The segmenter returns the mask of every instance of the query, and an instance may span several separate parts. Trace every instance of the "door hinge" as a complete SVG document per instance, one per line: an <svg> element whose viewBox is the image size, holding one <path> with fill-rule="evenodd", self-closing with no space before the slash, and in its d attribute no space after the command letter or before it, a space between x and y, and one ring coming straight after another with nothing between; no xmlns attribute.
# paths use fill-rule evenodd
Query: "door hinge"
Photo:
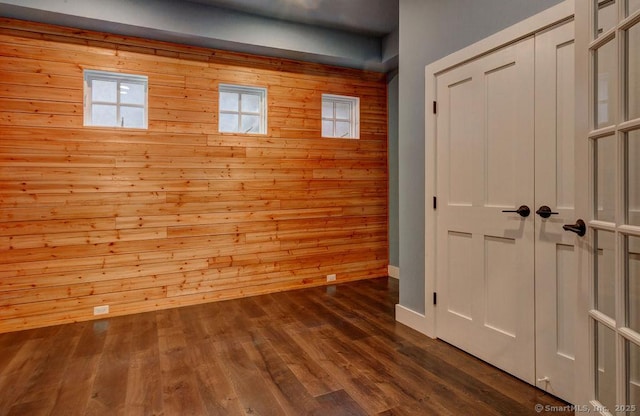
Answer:
<svg viewBox="0 0 640 416"><path fill-rule="evenodd" d="M437 208L437 197L435 196L433 196L433 209L436 210Z"/></svg>
<svg viewBox="0 0 640 416"><path fill-rule="evenodd" d="M437 292L433 292L433 305L437 305Z"/></svg>
<svg viewBox="0 0 640 416"><path fill-rule="evenodd" d="M435 101L433 101L433 114L437 114L437 102Z"/></svg>

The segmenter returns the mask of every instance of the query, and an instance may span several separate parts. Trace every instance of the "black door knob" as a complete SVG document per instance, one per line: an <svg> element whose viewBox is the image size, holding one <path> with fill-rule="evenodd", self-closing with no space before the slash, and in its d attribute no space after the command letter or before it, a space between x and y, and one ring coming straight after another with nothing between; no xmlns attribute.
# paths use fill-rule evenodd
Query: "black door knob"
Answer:
<svg viewBox="0 0 640 416"><path fill-rule="evenodd" d="M516 213L520 215L522 217L528 217L530 214L530 209L529 207L525 205L521 205L517 210L504 210L501 212L510 213Z"/></svg>
<svg viewBox="0 0 640 416"><path fill-rule="evenodd" d="M566 231L574 232L580 236L584 236L586 233L586 226L585 222L581 219L578 219L575 224L567 224L563 225L563 229Z"/></svg>
<svg viewBox="0 0 640 416"><path fill-rule="evenodd" d="M536 212L536 214L540 215L540 217L544 218L548 218L552 215L556 215L559 213L557 212L552 212L551 208L549 206L543 205Z"/></svg>

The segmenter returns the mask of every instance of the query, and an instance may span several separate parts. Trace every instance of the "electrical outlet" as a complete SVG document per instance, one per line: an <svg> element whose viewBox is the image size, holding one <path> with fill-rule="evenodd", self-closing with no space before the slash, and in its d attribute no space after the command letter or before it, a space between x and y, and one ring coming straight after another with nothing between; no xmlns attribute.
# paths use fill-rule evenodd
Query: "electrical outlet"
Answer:
<svg viewBox="0 0 640 416"><path fill-rule="evenodd" d="M108 314L109 312L109 305L101 305L103 306L98 306L94 307L94 315L99 315Z"/></svg>
<svg viewBox="0 0 640 416"><path fill-rule="evenodd" d="M327 282L331 282L336 280L336 274L330 274L325 278L327 278Z"/></svg>

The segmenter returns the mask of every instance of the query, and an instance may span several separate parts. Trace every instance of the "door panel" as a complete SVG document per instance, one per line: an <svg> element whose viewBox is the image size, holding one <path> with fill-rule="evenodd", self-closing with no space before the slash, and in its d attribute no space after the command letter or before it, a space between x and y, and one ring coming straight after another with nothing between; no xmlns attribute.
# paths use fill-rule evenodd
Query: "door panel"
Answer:
<svg viewBox="0 0 640 416"><path fill-rule="evenodd" d="M485 255L484 264L486 265L484 286L486 291L485 320L485 326L515 339L518 332L517 321L518 304L517 281L512 277L517 275L517 255L516 240L514 239L485 236Z"/></svg>
<svg viewBox="0 0 640 416"><path fill-rule="evenodd" d="M459 253L468 253L472 251L473 244L473 235L468 233L463 233L448 231L448 251L449 257L448 261L449 275L448 312L470 321L472 320L472 305L474 298L474 293L468 288L471 286L478 286L478 283L473 280L479 276L471 267L471 262L460 261L459 257Z"/></svg>
<svg viewBox="0 0 640 416"><path fill-rule="evenodd" d="M578 262L577 235L563 230L563 225L575 222L575 196L574 61L574 22L568 22L493 53L464 64L437 76L437 96L441 111L437 116L437 186L440 205L437 211L437 253L440 260L437 265L438 287L441 301L436 319L439 337L533 384L569 401L574 399L575 322L577 303ZM521 205L528 205L532 213L527 217L502 211L516 209ZM554 213L549 219L533 213L542 205L548 205Z"/></svg>
<svg viewBox="0 0 640 416"><path fill-rule="evenodd" d="M448 183L449 187L450 204L455 205L472 206L474 194L474 168L460 169L461 166L474 166L474 153L471 148L479 137L476 137L477 131L474 121L469 119L469 114L473 113L474 104L472 100L474 88L478 87L473 83L471 78L464 78L464 72L462 80L448 86L448 108L456 111L450 111L449 126L444 126L449 133L449 179ZM470 138L474 138L473 143L468 143Z"/></svg>
<svg viewBox="0 0 640 416"><path fill-rule="evenodd" d="M571 360L570 366L573 366L573 361L575 358L575 321L577 304L576 293L578 270L576 261L577 249L571 245L556 244L556 279L555 283L556 297L556 308L557 312L556 317L557 322L555 336L556 350L552 353L559 355L561 360ZM545 372L545 369L541 368L536 373L541 374Z"/></svg>
<svg viewBox="0 0 640 416"><path fill-rule="evenodd" d="M526 127L515 123L505 122L505 120L517 120L520 107L518 103L519 97L513 91L518 89L519 78L522 74L522 68L514 63L495 69L485 74L486 112L485 125L486 133L485 137L486 141L486 206L511 206L518 201L512 200L520 180L517 170L518 154L518 140L513 140L520 135L519 129Z"/></svg>
<svg viewBox="0 0 640 416"><path fill-rule="evenodd" d="M576 318L578 262L576 245L580 236L563 230L562 225L575 222L575 181L574 146L575 140L574 87L574 26L572 21L561 26L536 35L536 85L535 108L536 116L535 191L536 207L543 205L549 206L556 214L546 219L536 215L535 265L536 327L536 370L537 386L570 402L574 401L575 330L574 323Z"/></svg>
<svg viewBox="0 0 640 416"><path fill-rule="evenodd" d="M440 260L437 266L438 288L443 304L437 315L438 337L443 339L531 383L534 379L533 245L533 219L501 211L533 204L533 85L533 38L529 38L437 76L438 102L442 109L437 118L438 154L437 186L442 208L438 208L437 255Z"/></svg>

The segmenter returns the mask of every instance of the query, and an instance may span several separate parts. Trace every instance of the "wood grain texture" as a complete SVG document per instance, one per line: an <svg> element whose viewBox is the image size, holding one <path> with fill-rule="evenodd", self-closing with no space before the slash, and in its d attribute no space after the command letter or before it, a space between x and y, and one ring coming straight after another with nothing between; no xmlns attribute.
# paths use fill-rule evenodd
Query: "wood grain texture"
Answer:
<svg viewBox="0 0 640 416"><path fill-rule="evenodd" d="M384 74L215 50L0 18L0 333L55 324L94 319L93 307L108 304L114 316L326 284L326 274L336 274L339 282L387 275L387 143L386 84ZM149 80L149 128L145 130L83 127L83 71L89 69L147 75ZM263 86L268 90L268 129L265 135L218 134L218 83ZM360 140L324 139L320 137L321 93L358 96L361 104ZM113 399L106 397L88 402L89 413L96 413ZM115 368L109 378L139 378L141 373L124 373ZM82 374L101 365L91 360L78 365ZM246 354L240 350L217 351L226 355ZM199 410L220 405L203 401Z"/></svg>
<svg viewBox="0 0 640 416"><path fill-rule="evenodd" d="M0 334L0 415L40 414L47 415L247 415L459 415L570 415L570 411L536 412L535 405L563 407L565 403L441 341L428 338L394 320L394 308L398 300L398 280L378 278L179 308L78 323Z"/></svg>

